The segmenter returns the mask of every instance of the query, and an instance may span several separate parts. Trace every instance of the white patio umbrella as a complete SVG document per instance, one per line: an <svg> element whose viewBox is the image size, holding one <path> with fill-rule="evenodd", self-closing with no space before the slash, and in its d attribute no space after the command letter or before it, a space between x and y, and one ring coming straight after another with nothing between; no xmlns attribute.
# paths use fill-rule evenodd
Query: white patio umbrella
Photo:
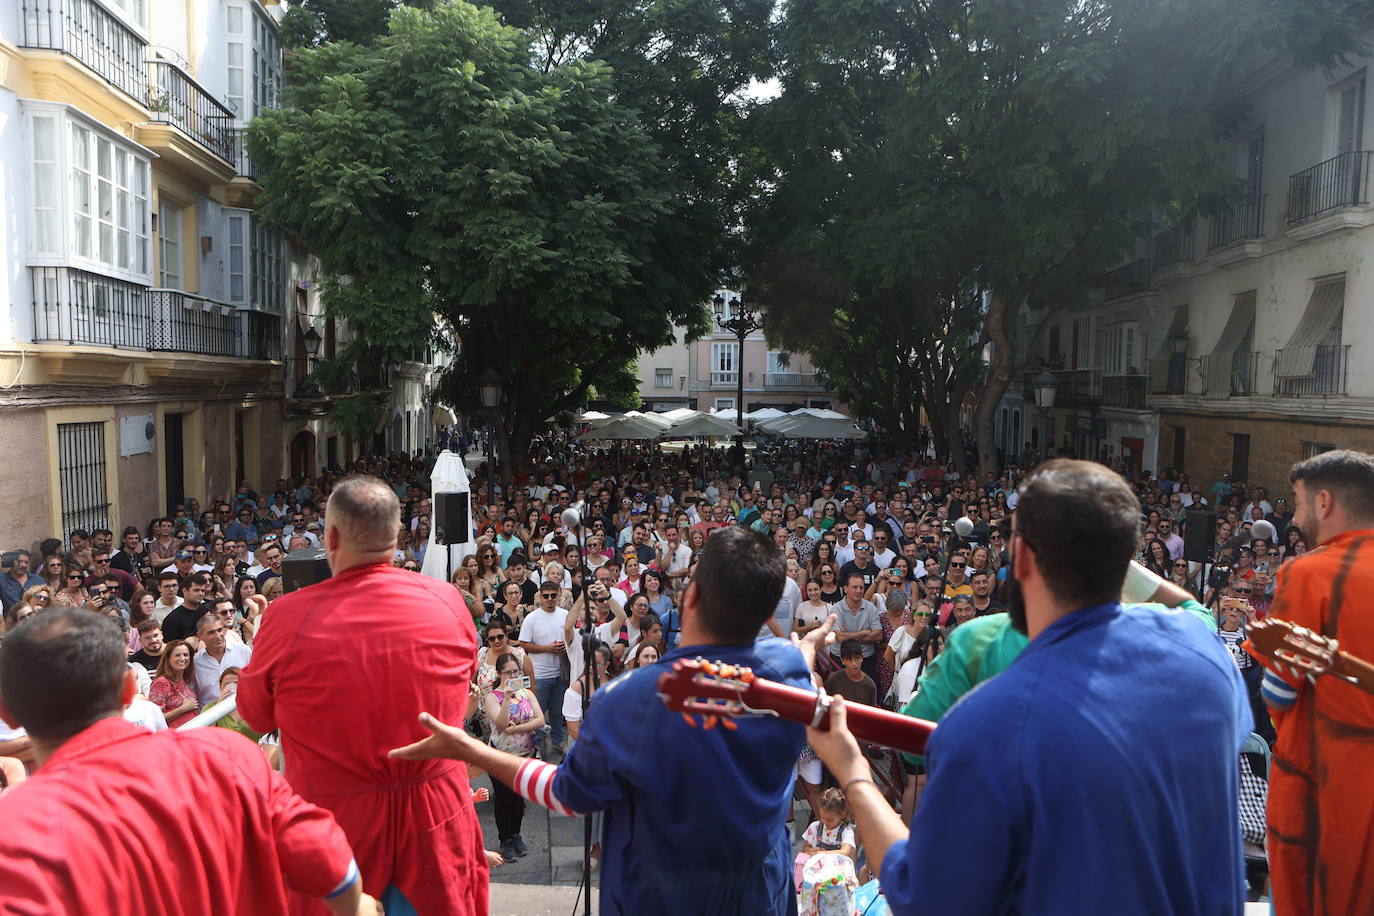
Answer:
<svg viewBox="0 0 1374 916"><path fill-rule="evenodd" d="M788 415L786 413L776 408L768 407L745 413L745 418L756 422L778 418Z"/></svg>
<svg viewBox="0 0 1374 916"><path fill-rule="evenodd" d="M577 421L584 424L591 424L612 419L610 415L594 410L587 410L576 416Z"/></svg>
<svg viewBox="0 0 1374 916"><path fill-rule="evenodd" d="M793 415L763 422L759 425L766 431L790 438L829 439L865 439L869 434L857 427L851 422L832 419L826 419L809 415Z"/></svg>
<svg viewBox="0 0 1374 916"><path fill-rule="evenodd" d="M602 423L581 436L581 441L646 440L657 438L666 427L641 417L622 416Z"/></svg>
<svg viewBox="0 0 1374 916"><path fill-rule="evenodd" d="M738 422L738 415L736 409L732 407L728 408L714 409L710 411L710 415L724 419L731 422Z"/></svg>
<svg viewBox="0 0 1374 916"><path fill-rule="evenodd" d="M669 427L673 421L658 413L646 413L635 410L625 412L624 417L632 417L646 420L665 429Z"/></svg>
<svg viewBox="0 0 1374 916"><path fill-rule="evenodd" d="M685 407L675 408L675 409L659 413L657 415L674 423L678 422L685 418L696 416L699 412L691 408Z"/></svg>
<svg viewBox="0 0 1374 916"><path fill-rule="evenodd" d="M693 416L684 418L675 423L660 435L662 439L677 439L719 437L731 437L739 435L741 431L737 425L719 416L697 413Z"/></svg>
<svg viewBox="0 0 1374 916"><path fill-rule="evenodd" d="M788 415L795 416L811 416L823 419L850 421L851 418L839 412L824 408L800 408L793 411Z"/></svg>
<svg viewBox="0 0 1374 916"><path fill-rule="evenodd" d="M437 543L438 525L432 525L427 549L421 570L422 574L446 583L451 572L458 567L466 556L475 552L471 523L472 515L468 475L466 467L459 455L449 450L444 450L438 455L431 477L431 491L432 497L442 493L461 493L468 506L466 530L449 532L451 540L456 542L446 547Z"/></svg>

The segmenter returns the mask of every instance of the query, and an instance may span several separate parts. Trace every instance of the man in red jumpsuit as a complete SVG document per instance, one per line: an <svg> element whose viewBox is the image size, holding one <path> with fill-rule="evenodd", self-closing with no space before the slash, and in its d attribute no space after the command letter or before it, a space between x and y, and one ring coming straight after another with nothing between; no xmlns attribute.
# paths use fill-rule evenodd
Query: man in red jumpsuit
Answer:
<svg viewBox="0 0 1374 916"><path fill-rule="evenodd" d="M254 657L241 675L237 694L239 715L260 733L280 729L285 778L302 797L333 812L352 846L368 893L381 899L389 914L417 911L426 916L467 916L488 913L488 872L465 764L452 761L398 762L387 758L388 749L413 740L413 719L423 710L461 722L466 713L469 686L475 670L477 634L457 589L391 565L400 523L399 503L392 489L376 478L354 476L335 485L327 505L324 542L333 577L274 601L254 642Z"/></svg>
<svg viewBox="0 0 1374 916"><path fill-rule="evenodd" d="M329 813L294 794L256 746L231 730L215 728L154 733L123 720L121 711L135 695L136 682L126 663L127 648L118 627L102 615L73 607L46 611L8 636L0 650L0 716L30 732L39 768L32 778L0 795L0 913L36 916L43 914L153 913L221 916L288 913L291 891L324 900L336 916L360 914L359 872L342 831Z"/></svg>

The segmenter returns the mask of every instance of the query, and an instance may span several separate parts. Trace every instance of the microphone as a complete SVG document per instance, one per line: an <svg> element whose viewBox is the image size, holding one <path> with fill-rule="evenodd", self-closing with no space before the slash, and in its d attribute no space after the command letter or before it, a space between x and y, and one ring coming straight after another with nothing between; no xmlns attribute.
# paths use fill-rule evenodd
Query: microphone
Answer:
<svg viewBox="0 0 1374 916"><path fill-rule="evenodd" d="M1273 524L1267 520L1261 519L1254 522L1251 527L1251 537L1272 541L1276 533L1276 530Z"/></svg>
<svg viewBox="0 0 1374 916"><path fill-rule="evenodd" d="M956 520L953 525L955 532L961 537L966 537L974 530L974 523L966 516Z"/></svg>
<svg viewBox="0 0 1374 916"><path fill-rule="evenodd" d="M567 529L577 528L580 524L580 515L575 509L569 508L563 511L560 516L560 524Z"/></svg>

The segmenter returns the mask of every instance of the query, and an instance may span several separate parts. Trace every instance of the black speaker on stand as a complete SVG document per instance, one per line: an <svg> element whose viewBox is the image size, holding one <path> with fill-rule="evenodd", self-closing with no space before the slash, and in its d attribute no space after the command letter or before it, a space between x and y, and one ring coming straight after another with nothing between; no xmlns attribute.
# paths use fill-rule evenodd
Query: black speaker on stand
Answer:
<svg viewBox="0 0 1374 916"><path fill-rule="evenodd" d="M282 584L284 593L292 592L326 580L332 576L323 548L304 548L287 554L283 560Z"/></svg>
<svg viewBox="0 0 1374 916"><path fill-rule="evenodd" d="M1214 559L1217 519L1217 513L1205 510L1193 511L1186 512L1186 529L1184 537L1183 557L1189 561L1207 564Z"/></svg>
<svg viewBox="0 0 1374 916"><path fill-rule="evenodd" d="M471 537L471 526L469 516L470 494L463 492L434 493L432 497L433 513L433 527L436 543L443 546L445 553L445 582L451 581L451 545L470 543Z"/></svg>

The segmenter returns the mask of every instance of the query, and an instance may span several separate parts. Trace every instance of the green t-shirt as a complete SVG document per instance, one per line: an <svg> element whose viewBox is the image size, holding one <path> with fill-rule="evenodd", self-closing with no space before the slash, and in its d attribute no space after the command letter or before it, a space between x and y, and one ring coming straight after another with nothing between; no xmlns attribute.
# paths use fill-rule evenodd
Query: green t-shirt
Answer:
<svg viewBox="0 0 1374 916"><path fill-rule="evenodd" d="M997 613L973 619L957 627L950 636L943 651L930 664L920 678L918 690L901 710L906 715L938 722L956 701L975 686L1006 669L1028 645L1028 637L1012 627L1008 613ZM1197 616L1213 629L1217 627L1212 613L1195 600L1188 599L1179 607ZM904 755L908 761L917 764L923 763L923 756Z"/></svg>

